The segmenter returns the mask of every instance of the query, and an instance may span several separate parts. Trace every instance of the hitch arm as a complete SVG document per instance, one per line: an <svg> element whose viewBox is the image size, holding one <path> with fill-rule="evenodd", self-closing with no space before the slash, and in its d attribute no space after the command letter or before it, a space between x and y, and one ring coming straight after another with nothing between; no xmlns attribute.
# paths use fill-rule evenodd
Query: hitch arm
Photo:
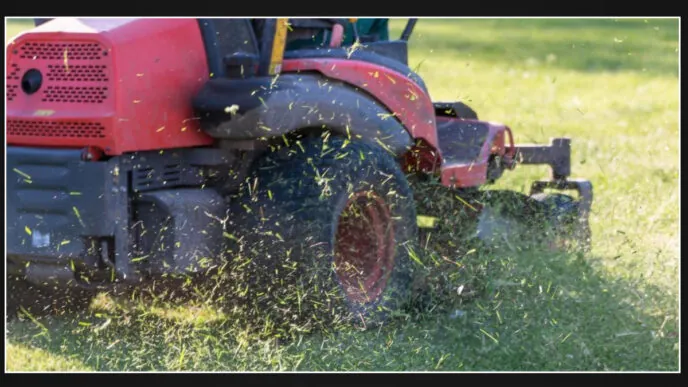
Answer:
<svg viewBox="0 0 688 387"><path fill-rule="evenodd" d="M516 145L516 159L520 164L541 165L549 165L552 170L552 180L558 180L565 179L571 175L571 164L570 160L571 148L571 140L567 138L553 138L550 145Z"/></svg>

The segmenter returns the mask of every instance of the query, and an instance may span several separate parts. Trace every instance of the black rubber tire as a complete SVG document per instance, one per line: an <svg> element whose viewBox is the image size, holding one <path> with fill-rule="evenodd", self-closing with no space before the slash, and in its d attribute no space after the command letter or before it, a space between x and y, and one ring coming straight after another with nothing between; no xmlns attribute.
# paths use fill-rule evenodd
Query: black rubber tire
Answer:
<svg viewBox="0 0 688 387"><path fill-rule="evenodd" d="M92 300L98 294L95 291L76 287L70 288L43 286L34 285L22 278L15 276L7 276L7 313L8 317L13 317L22 312L27 312L34 316L61 315L67 313L77 313L88 309Z"/></svg>
<svg viewBox="0 0 688 387"><path fill-rule="evenodd" d="M572 196L558 193L541 193L530 196L535 200L541 204L546 217L549 222L551 233L551 238L561 241L567 245L566 248L585 252L590 251L592 233L587 219L580 219L578 203Z"/></svg>
<svg viewBox="0 0 688 387"><path fill-rule="evenodd" d="M534 246L539 244L544 234L542 226L542 207L540 203L526 195L515 191L503 190L487 190L480 193L475 200L476 207L480 208L480 213L475 221L476 237L492 246L499 246L504 244L513 249L517 243L521 246ZM499 219L496 224L491 224L493 217Z"/></svg>
<svg viewBox="0 0 688 387"><path fill-rule="evenodd" d="M426 192L431 198L417 196L418 205L422 214L437 217L441 226L457 235L461 243L470 243L476 240L480 240L488 246L494 247L517 242L525 244L539 244L544 236L543 222L545 213L543 204L527 195L515 191L505 190L465 190L459 191L436 185L429 187L421 187L416 192ZM496 224L493 219L500 219Z"/></svg>
<svg viewBox="0 0 688 387"><path fill-rule="evenodd" d="M458 190L449 188L436 183L429 185L424 185L420 181L415 189L417 206L419 213L424 215L438 218L441 223L445 223L455 232L460 231L466 238L471 239L475 237L480 214L483 208L488 208L511 220L524 224L532 223L536 215L541 212L541 204L522 193L506 190L490 190L464 189Z"/></svg>
<svg viewBox="0 0 688 387"><path fill-rule="evenodd" d="M531 198L537 201L543 205L543 209L546 213L548 218L559 223L564 223L573 221L577 214L578 210L578 204L572 196L556 193L539 193L531 196Z"/></svg>
<svg viewBox="0 0 688 387"><path fill-rule="evenodd" d="M487 190L479 192L476 196L477 200L481 205L489 207L498 211L502 214L523 222L532 222L537 221L536 217L542 214L543 207L538 201L529 196L516 191L502 190Z"/></svg>
<svg viewBox="0 0 688 387"><path fill-rule="evenodd" d="M514 222L514 227L506 231L514 233L511 239L546 247L551 250L576 251L588 251L591 232L587 221L579 222L578 202L571 196L558 193L546 193L527 195L512 191L494 190L496 191L484 191L479 200L484 207L489 208L502 217Z"/></svg>
<svg viewBox="0 0 688 387"><path fill-rule="evenodd" d="M272 322L305 323L321 326L331 326L340 322L369 327L385 322L392 312L402 307L409 297L413 266L408 249L416 251L418 232L412 191L397 161L385 150L372 144L335 137L324 140L319 137L308 137L293 146L268 154L258 161L249 182L233 202L229 228L240 241L238 247L248 269L249 297L259 315L270 318ZM368 190L384 200L392 216L390 221L394 235L394 263L385 287L378 298L363 304L350 302L334 269L336 236L339 219L351 193ZM243 265L235 260L234 265Z"/></svg>

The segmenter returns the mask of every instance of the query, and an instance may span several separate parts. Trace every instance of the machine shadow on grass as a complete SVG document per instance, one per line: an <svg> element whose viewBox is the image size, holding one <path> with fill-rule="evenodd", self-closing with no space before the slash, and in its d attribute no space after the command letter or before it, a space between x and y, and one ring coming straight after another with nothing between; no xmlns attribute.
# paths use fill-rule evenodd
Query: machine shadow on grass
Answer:
<svg viewBox="0 0 688 387"><path fill-rule="evenodd" d="M413 295L406 308L396 312L385 326L362 330L344 324L322 329L313 329L295 324L288 326L274 324L261 317L265 311L254 309L236 286L235 300L228 293L219 294L211 281L201 286L181 285L174 295L164 292L130 293L116 297L101 295L85 313L48 317L21 316L9 328L8 339L10 343L43 349L55 355L81 362L84 368L99 370L172 370L203 371L245 370L490 370L503 357L504 370L620 370L644 366L628 362L638 357L626 354L654 346L671 346L678 328L673 322L637 309L627 299L640 296L649 305L662 302L662 291L653 287L638 289L636 284L607 276L593 265L595 256L585 253L555 251L533 244L517 232L500 239L500 243L488 245L458 231L458 218L448 217L421 235L421 250L415 254L416 269ZM663 362L668 366L677 361L674 357Z"/></svg>

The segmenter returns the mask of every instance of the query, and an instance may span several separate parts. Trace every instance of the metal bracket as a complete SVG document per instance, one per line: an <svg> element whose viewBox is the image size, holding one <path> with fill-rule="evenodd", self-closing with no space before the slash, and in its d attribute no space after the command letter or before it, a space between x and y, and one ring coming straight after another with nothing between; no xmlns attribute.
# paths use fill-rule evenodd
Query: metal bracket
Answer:
<svg viewBox="0 0 688 387"><path fill-rule="evenodd" d="M554 138L549 145L516 145L516 159L520 164L541 165L549 165L552 169L552 180L558 180L566 179L571 173L571 164L570 160L571 150L571 140L568 138Z"/></svg>
<svg viewBox="0 0 688 387"><path fill-rule="evenodd" d="M591 209L593 198L593 189L592 184L589 180L581 179L567 179L565 180L542 180L534 182L531 187L531 195L544 192L542 191L547 188L562 190L576 190L579 195L579 218L583 221L587 222Z"/></svg>

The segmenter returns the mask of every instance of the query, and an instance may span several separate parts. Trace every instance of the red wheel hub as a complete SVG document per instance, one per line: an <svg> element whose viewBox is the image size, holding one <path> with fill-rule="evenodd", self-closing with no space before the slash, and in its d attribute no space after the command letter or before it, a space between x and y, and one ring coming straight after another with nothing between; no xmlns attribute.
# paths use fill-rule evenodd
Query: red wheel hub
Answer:
<svg viewBox="0 0 688 387"><path fill-rule="evenodd" d="M349 198L340 216L337 228L335 248L335 269L350 301L361 304L365 304L375 300L382 294L394 266L395 237L389 209L384 200L372 191L364 191L356 193Z"/></svg>

